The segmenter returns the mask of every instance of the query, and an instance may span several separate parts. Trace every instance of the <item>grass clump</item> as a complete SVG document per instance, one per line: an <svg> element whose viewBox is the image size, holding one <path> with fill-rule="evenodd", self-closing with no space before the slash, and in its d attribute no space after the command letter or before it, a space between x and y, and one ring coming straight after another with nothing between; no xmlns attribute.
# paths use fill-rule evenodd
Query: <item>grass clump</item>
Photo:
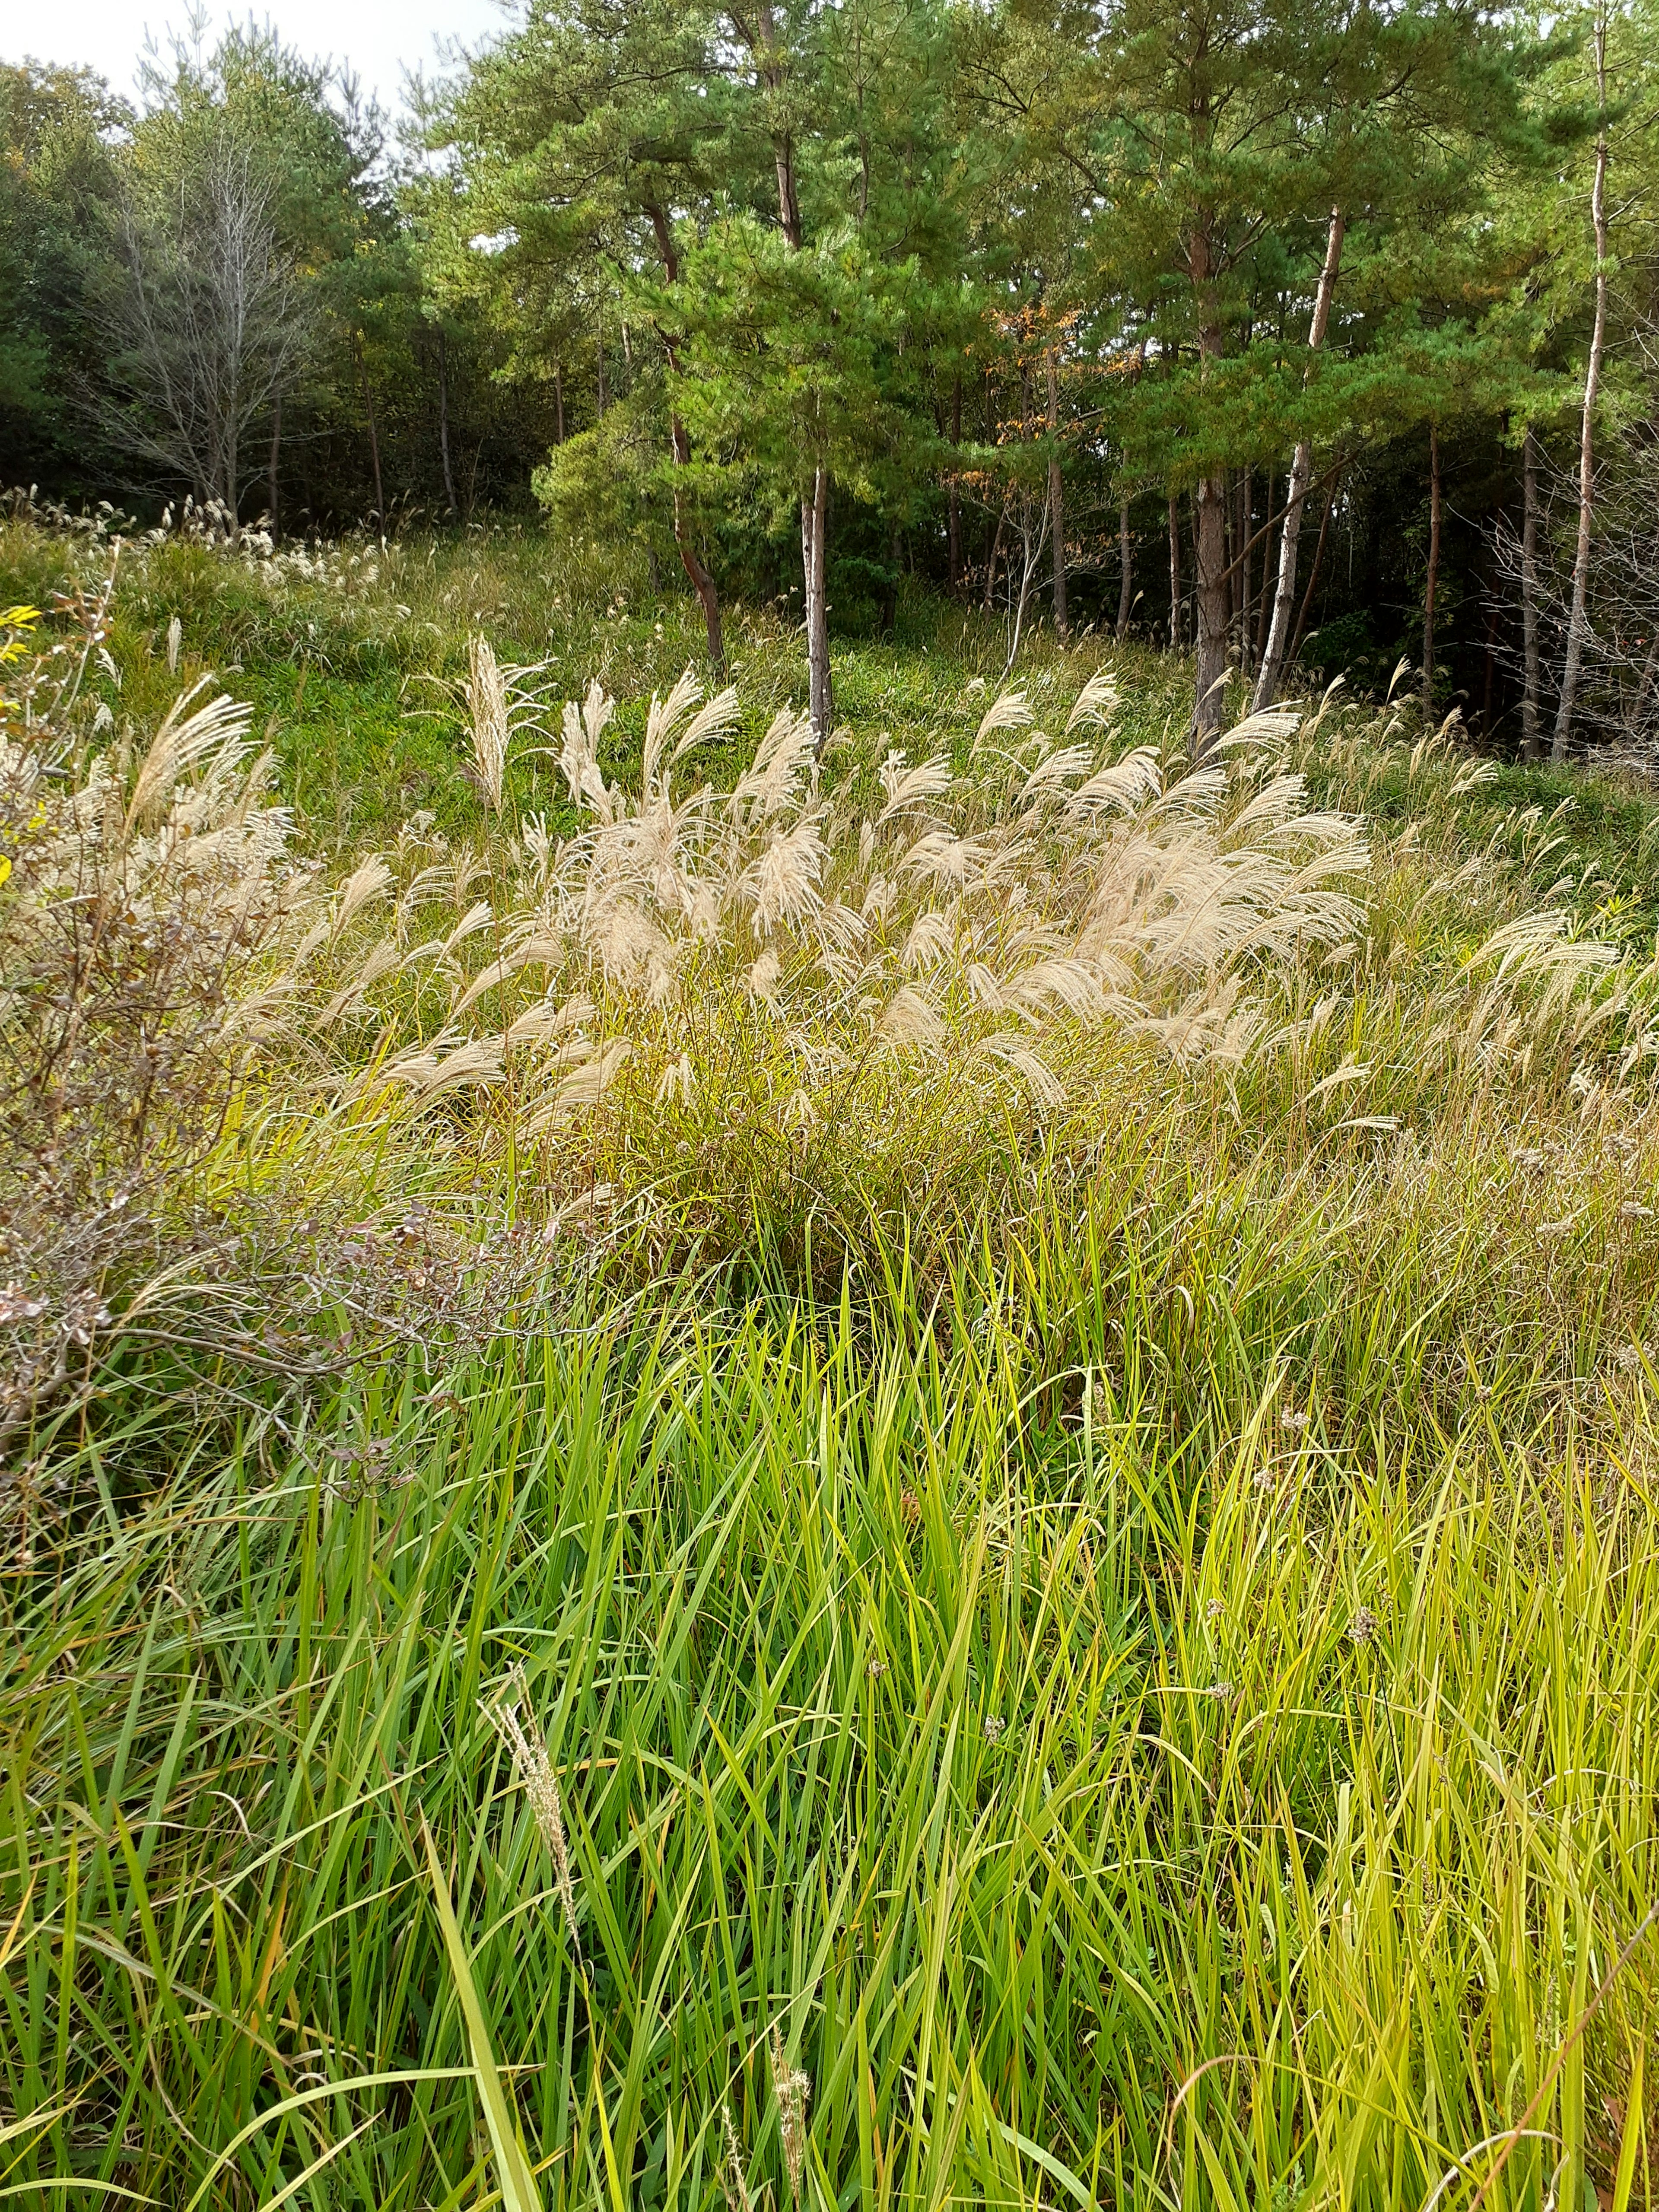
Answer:
<svg viewBox="0 0 1659 2212"><path fill-rule="evenodd" d="M106 1215L114 1159L146 1227L84 1270L103 1315L59 1373L21 1380L5 1466L0 1846L0 2182L23 2198L357 2206L928 2203L1388 2206L1647 2201L1656 1645L1655 1002L1638 793L1526 819L1455 744L1341 706L1253 720L1196 770L1136 657L1046 658L1012 688L914 656L816 760L782 656L712 698L673 667L629 706L506 627L430 657L389 632L462 796L340 852L246 746L246 716L194 694L189 629L123 641L118 589L76 692L13 680L6 757L40 816L0 894L18 1096L57 1119L56 1234ZM135 1138L120 994L164 961L212 962L216 983L157 1000L158 1073ZM149 548L144 590L177 558L289 622L319 584L211 546ZM20 1243L3 1327L62 1334L70 1295ZM39 949L92 927L128 954L54 968ZM483 552L463 593L471 615L501 580ZM52 1039L79 1088L25 1073Z"/></svg>

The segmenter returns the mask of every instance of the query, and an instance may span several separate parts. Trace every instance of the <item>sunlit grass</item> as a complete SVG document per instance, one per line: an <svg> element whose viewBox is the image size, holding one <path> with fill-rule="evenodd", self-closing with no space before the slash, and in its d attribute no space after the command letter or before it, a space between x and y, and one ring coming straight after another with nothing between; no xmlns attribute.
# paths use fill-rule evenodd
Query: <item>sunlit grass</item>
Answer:
<svg viewBox="0 0 1659 2212"><path fill-rule="evenodd" d="M995 638L948 612L930 641L848 649L844 736L818 779L787 732L757 769L756 742L798 698L798 641L768 617L730 624L738 699L673 778L641 758L648 709L685 666L684 609L640 607L519 542L387 555L373 586L254 578L200 549L162 548L127 588L94 702L145 738L196 666L242 629L248 691L315 622L326 708L278 773L307 810L293 846L334 854L249 966L259 1044L185 1187L152 1202L161 1259L89 1391L54 1399L9 1454L0 1500L0 2185L21 2202L392 2208L907 2204L1549 2208L1650 2204L1659 1542L1659 1206L1649 828L1640 794L1568 779L1569 807L1362 711L1240 748L1221 784L1185 793L1177 677L1149 655L1040 645L997 711ZM617 714L511 741L501 784L451 691L481 623L505 661L537 659L536 590L561 702L606 669ZM347 805L349 717L372 690L456 797L411 828L404 792ZM806 823L823 857L770 920L758 864ZM1081 757L1042 792L1081 685L1111 664ZM14 525L0 574L23 598L64 550ZM212 835L230 754L157 816ZM896 749L939 775L888 817ZM617 956L617 905L649 921L649 958ZM362 1337L376 1266L407 1299ZM1112 803L1068 817L1092 774Z"/></svg>

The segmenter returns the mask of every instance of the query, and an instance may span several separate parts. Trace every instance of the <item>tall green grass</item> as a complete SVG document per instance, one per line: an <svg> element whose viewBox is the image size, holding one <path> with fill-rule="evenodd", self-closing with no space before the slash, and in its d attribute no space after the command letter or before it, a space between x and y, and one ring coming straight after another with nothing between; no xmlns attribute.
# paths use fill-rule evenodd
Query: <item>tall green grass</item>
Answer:
<svg viewBox="0 0 1659 2212"><path fill-rule="evenodd" d="M665 1088L649 1045L665 1002L593 972L591 1023L636 1048L598 1109L523 1143L518 1080L388 1105L373 1072L466 1021L489 1042L501 921L543 913L533 853L483 820L458 721L423 720L482 616L526 659L555 572L528 538L272 582L199 547L153 548L122 585L96 698L136 732L203 660L246 653L235 690L289 686L317 717L271 730L312 849L375 836L389 867L315 887L313 963L175 1205L223 1274L174 1270L88 1393L45 1407L0 1475L0 2203L316 2211L793 2204L784 2119L805 2095L807 2204L1650 2210L1659 1802L1659 1133L1653 1105L1653 806L1629 787L1525 782L1333 712L1292 764L1373 829L1352 942L1249 956L1262 1041L1239 1058L1180 1061L1127 1020L1044 1016L1062 1100L970 1093L937 1038L799 1128L784 1117L798 1047L744 979L752 945L685 969L680 1023L696 1081ZM889 744L966 767L996 641L938 633L853 656L851 738L825 769L847 854ZM635 695L685 664L673 623L567 574L564 643ZM404 1294L439 1261L449 1290L406 1353L328 1356L356 1300ZM800 673L782 625L732 622L745 704L738 752ZM455 790L446 824L392 836L410 798L374 761L405 741ZM451 1334L485 1232L514 1254L499 1328ZM1120 739L1161 741L1178 678L1130 655ZM64 549L22 522L0 531L0 574L36 600ZM1041 643L1023 678L1054 727L1094 659ZM638 788L638 702L605 734L605 775ZM496 928L455 934L486 889ZM498 1724L514 1705L532 1771Z"/></svg>
<svg viewBox="0 0 1659 2212"><path fill-rule="evenodd" d="M716 2202L729 2109L751 2197L785 2191L767 2051L774 2030L811 2081L807 2193L812 2203L1423 2203L1449 2172L1466 2203L1525 2117L1488 2203L1579 2203L1590 2174L1644 2202L1646 2136L1621 2167L1619 2118L1644 2057L1656 1966L1638 1943L1585 2034L1574 2033L1653 1899L1659 1528L1638 1463L1655 1378L1641 1376L1597 1443L1535 1451L1502 1382L1453 1434L1423 1416L1334 1440L1264 1353L1216 1329L1177 1404L1091 1261L1048 1254L1016 1277L963 1268L931 1328L902 1273L873 1310L682 1311L650 1328L577 1327L498 1349L434 1393L411 1369L371 1377L291 1437L259 1422L125 1512L104 1486L116 1437L72 1462L80 1528L46 1574L10 1580L4 1856L6 2177L18 2194L170 2203L441 2206L518 2202L487 2098L494 2082L544 2204ZM580 1950L572 1948L548 1851L483 1708L516 1664L563 1788ZM1063 1369L1030 1324L1070 1306Z"/></svg>

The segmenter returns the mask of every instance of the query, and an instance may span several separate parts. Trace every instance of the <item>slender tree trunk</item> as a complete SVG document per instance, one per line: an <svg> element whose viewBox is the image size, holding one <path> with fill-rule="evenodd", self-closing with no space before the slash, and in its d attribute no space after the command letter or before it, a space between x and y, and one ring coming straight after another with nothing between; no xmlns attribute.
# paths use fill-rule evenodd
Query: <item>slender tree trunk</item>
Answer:
<svg viewBox="0 0 1659 2212"><path fill-rule="evenodd" d="M1274 480L1272 470L1267 473L1264 503L1265 515L1261 576L1257 595L1258 604L1255 612L1255 661L1259 673L1267 648L1270 620L1275 601L1272 530Z"/></svg>
<svg viewBox="0 0 1659 2212"><path fill-rule="evenodd" d="M562 367L556 365L553 378L555 408L555 443L561 445L565 441L565 425Z"/></svg>
<svg viewBox="0 0 1659 2212"><path fill-rule="evenodd" d="M801 500L803 564L805 589L805 623L808 650L810 713L816 752L821 757L833 728L833 698L827 620L827 538L829 483L828 471L820 467L814 473L812 493Z"/></svg>
<svg viewBox="0 0 1659 2212"><path fill-rule="evenodd" d="M383 531L385 526L385 504L377 428L365 357L360 334L354 332L354 343L365 407L375 495L375 517L378 528Z"/></svg>
<svg viewBox="0 0 1659 2212"><path fill-rule="evenodd" d="M597 418L601 423L607 410L608 397L604 327L602 318L596 320L597 353Z"/></svg>
<svg viewBox="0 0 1659 2212"><path fill-rule="evenodd" d="M827 623L827 534L829 507L829 472L822 464L815 465L811 493L800 501L811 718L816 750L822 755L833 727L833 701ZM757 82L763 90L774 152L781 231L793 253L803 249L804 231L794 167L793 139L781 96L787 76L787 62L778 38L771 0L758 0L752 34L738 26L750 46Z"/></svg>
<svg viewBox="0 0 1659 2212"><path fill-rule="evenodd" d="M962 584L960 501L958 477L953 467L949 481L948 501L949 590L953 599L960 595ZM951 441L954 447L960 447L962 427L962 380L959 372L954 380L951 413Z"/></svg>
<svg viewBox="0 0 1659 2212"><path fill-rule="evenodd" d="M1171 605L1170 622L1170 646L1173 652L1182 651L1183 639L1182 558L1179 508L1176 494L1171 490L1168 499L1169 555Z"/></svg>
<svg viewBox="0 0 1659 2212"><path fill-rule="evenodd" d="M682 565L698 597L704 616L708 652L712 667L717 674L724 670L722 614L717 586L699 550L686 509L682 478L690 461L689 438L678 412L670 412L671 453L674 466L672 515L673 533ZM666 209L654 204L648 210L668 286L678 283L678 264L673 234ZM680 375L680 367L675 339L667 331L659 330L671 380ZM559 434L562 440L562 407L559 409Z"/></svg>
<svg viewBox="0 0 1659 2212"><path fill-rule="evenodd" d="M1069 637L1063 479L1060 460L1053 442L1057 440L1059 426L1059 391L1056 348L1051 345L1045 356L1047 384L1047 424L1052 445L1048 470L1049 518L1052 542L1054 616L1056 635L1063 644Z"/></svg>
<svg viewBox="0 0 1659 2212"><path fill-rule="evenodd" d="M1127 635L1132 608L1132 541L1130 529L1130 503L1127 495L1121 499L1119 521L1120 586L1115 636L1121 641Z"/></svg>
<svg viewBox="0 0 1659 2212"><path fill-rule="evenodd" d="M1194 758L1201 763L1219 737L1225 710L1224 684L1228 664L1227 482L1224 473L1201 476L1194 491L1195 636ZM1199 307L1199 344L1201 374L1220 358L1224 340L1217 290L1218 267L1211 218L1207 214L1195 228L1189 246L1189 267Z"/></svg>
<svg viewBox="0 0 1659 2212"><path fill-rule="evenodd" d="M273 540L276 537L279 527L278 498L282 396L279 389L273 394L271 433L268 466L267 497L268 526Z"/></svg>
<svg viewBox="0 0 1659 2212"><path fill-rule="evenodd" d="M1606 53L1607 9L1598 5L1595 26L1595 45L1601 125L1596 143L1592 196L1592 216L1596 256L1595 305L1583 395L1579 470L1579 511L1571 610L1560 695L1552 743L1552 757L1558 762L1566 757L1588 623L1586 608L1595 501L1594 459L1594 425L1605 337L1607 294L1607 224L1606 212L1606 179L1607 161Z"/></svg>
<svg viewBox="0 0 1659 2212"><path fill-rule="evenodd" d="M1007 501L1006 496L996 521L988 559L981 611L988 615L993 611L994 602L994 585L998 562L1003 543L1007 514Z"/></svg>
<svg viewBox="0 0 1659 2212"><path fill-rule="evenodd" d="M458 514L452 466L447 398L447 351L444 334L441 325L437 331L437 350L440 445L443 481L448 513L453 520Z"/></svg>
<svg viewBox="0 0 1659 2212"><path fill-rule="evenodd" d="M1294 665L1303 643L1321 574L1330 522L1337 495L1337 483L1334 481L1327 491L1314 558L1289 648L1287 665Z"/></svg>
<svg viewBox="0 0 1659 2212"><path fill-rule="evenodd" d="M1425 719L1434 719L1434 673L1435 618L1442 523L1442 491L1437 423L1430 422L1430 475L1431 478L1430 531L1424 622L1422 701Z"/></svg>
<svg viewBox="0 0 1659 2212"><path fill-rule="evenodd" d="M1525 759L1537 762L1541 757L1537 554L1539 519L1538 465L1539 446L1535 429L1528 424L1523 447L1523 524L1522 546L1522 590L1523 647L1522 750Z"/></svg>
<svg viewBox="0 0 1659 2212"><path fill-rule="evenodd" d="M1242 473L1239 533L1241 572L1238 590L1240 657L1247 674L1250 667L1252 639L1252 552L1253 490L1252 471L1247 464Z"/></svg>
<svg viewBox="0 0 1659 2212"><path fill-rule="evenodd" d="M1656 673L1659 669L1659 636L1656 636L1650 647L1632 704L1626 717L1626 732L1632 738L1639 738L1642 722L1652 690Z"/></svg>
<svg viewBox="0 0 1659 2212"><path fill-rule="evenodd" d="M1230 657L1235 647L1238 617L1237 569L1239 543L1237 488L1233 472L1229 470L1223 479L1226 488L1224 503L1224 584Z"/></svg>
<svg viewBox="0 0 1659 2212"><path fill-rule="evenodd" d="M671 416L671 447L675 464L672 515L676 545L685 573L698 597L704 616L708 652L712 668L718 673L724 669L723 623L718 587L699 552L686 511L683 489L683 473L690 460L689 438L678 415ZM670 351L671 374L674 357Z"/></svg>
<svg viewBox="0 0 1659 2212"><path fill-rule="evenodd" d="M1199 479L1195 495L1196 639L1194 726L1194 759L1202 761L1218 738L1224 716L1224 683L1228 668L1228 633L1225 477L1206 476Z"/></svg>
<svg viewBox="0 0 1659 2212"><path fill-rule="evenodd" d="M1273 704L1286 663L1291 616L1295 598L1299 532L1312 467L1312 441L1302 439L1294 452L1279 540L1278 578L1271 619L1252 697L1253 710L1261 711ZM1324 343L1343 246L1346 222L1340 207L1330 210L1327 251L1318 285L1309 341L1310 355L1317 352Z"/></svg>

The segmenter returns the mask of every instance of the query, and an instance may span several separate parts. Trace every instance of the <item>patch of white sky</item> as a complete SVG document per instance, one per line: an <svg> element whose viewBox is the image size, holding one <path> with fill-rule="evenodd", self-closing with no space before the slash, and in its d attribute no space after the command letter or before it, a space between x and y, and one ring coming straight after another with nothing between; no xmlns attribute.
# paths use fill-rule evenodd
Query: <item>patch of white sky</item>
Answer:
<svg viewBox="0 0 1659 2212"><path fill-rule="evenodd" d="M283 43L313 60L328 60L355 76L362 100L376 100L393 125L404 104L405 78L415 71L430 80L453 67L457 46L471 50L502 33L521 13L513 0L278 0L278 5L252 9L251 20L270 23ZM191 37L193 14L185 0L70 0L60 9L9 10L0 23L0 63L37 62L91 68L123 96L137 99L141 64L148 44L165 57L175 37ZM206 48L230 23L249 21L251 11L202 9L196 18Z"/></svg>

